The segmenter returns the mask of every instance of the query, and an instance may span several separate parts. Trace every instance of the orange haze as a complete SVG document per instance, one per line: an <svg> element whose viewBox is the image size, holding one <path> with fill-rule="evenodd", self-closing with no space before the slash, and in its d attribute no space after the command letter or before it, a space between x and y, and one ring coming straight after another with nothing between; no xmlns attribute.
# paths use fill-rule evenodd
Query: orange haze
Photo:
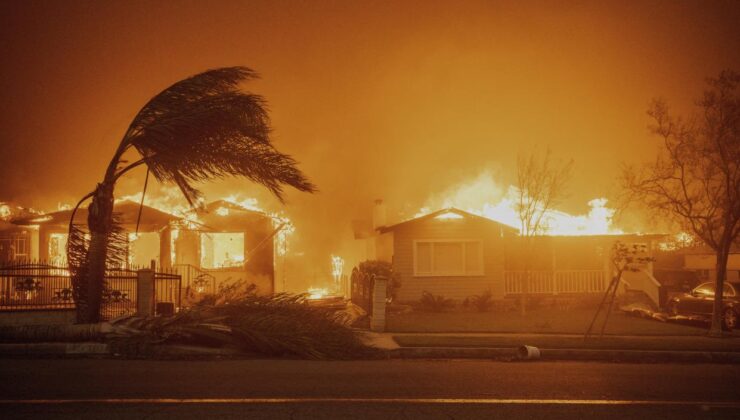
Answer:
<svg viewBox="0 0 740 420"><path fill-rule="evenodd" d="M346 272L354 265L350 220L370 217L372 199L383 198L388 205L390 222L412 216L436 195L485 173L493 173L499 186L513 184L516 155L535 146L550 146L557 157L575 159L575 171L568 200L561 210L586 215L589 199L613 196L619 163L651 157L656 142L647 135L645 108L652 97L664 96L682 112L703 89L703 78L726 68L740 69L740 3L731 1L572 2L420 1L218 1L66 2L1 2L0 7L0 89L0 200L46 209L73 202L95 186L128 122L147 99L174 81L209 68L243 64L258 70L264 79L246 87L265 96L271 105L277 148L293 155L321 191L314 196L290 192L285 213L295 222L297 246L310 269L302 276L331 275L331 253L346 258ZM207 187L209 200L235 194L242 198L253 197L270 213L282 209L262 188L246 182L229 180ZM141 172L125 179L117 192L134 195L142 186Z"/></svg>

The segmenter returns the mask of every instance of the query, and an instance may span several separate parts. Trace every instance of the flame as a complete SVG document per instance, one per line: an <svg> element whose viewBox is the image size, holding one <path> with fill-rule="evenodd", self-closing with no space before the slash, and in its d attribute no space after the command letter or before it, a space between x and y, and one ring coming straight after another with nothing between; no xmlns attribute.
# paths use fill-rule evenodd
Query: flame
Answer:
<svg viewBox="0 0 740 420"><path fill-rule="evenodd" d="M461 183L442 194L431 199L415 214L414 218L431 213L431 209L448 208L457 208L520 229L521 223L517 210L518 190L514 185L505 188L496 182L492 174L486 171L470 181ZM607 198L596 198L587 202L590 208L587 214L574 215L558 210L548 211L543 218L543 233L553 235L567 235L571 236L586 235L619 234L624 232L613 227L612 222L615 210L607 207ZM443 213L436 217L440 219L454 219L460 217L453 213Z"/></svg>
<svg viewBox="0 0 740 420"><path fill-rule="evenodd" d="M281 212L269 212L260 206L256 198L244 197L239 194L231 194L221 197L214 197L214 201L222 200L249 210L261 212L271 217L274 229L280 228L275 237L275 252L277 256L286 256L289 252L289 238L295 234L295 227L290 219ZM177 187L161 186L157 192L153 193L149 192L145 197L144 204L164 212L175 215L184 219L183 225L188 228L193 228L202 224L197 214L188 204ZM126 201L141 202L142 192L136 194L121 196L116 202ZM221 216L226 216L231 213L228 207L219 207L215 213ZM173 244L171 248L174 255L174 244L179 232L173 228L172 240ZM176 261L173 254L172 261Z"/></svg>
<svg viewBox="0 0 740 420"><path fill-rule="evenodd" d="M271 215L273 222L273 227L276 229L280 228L280 229L275 236L275 253L279 256L284 256L288 254L289 248L289 241L295 232L295 227L290 219L282 214L272 213Z"/></svg>
<svg viewBox="0 0 740 420"><path fill-rule="evenodd" d="M662 251L675 251L683 249L690 248L696 245L697 241L695 237L691 234L687 232L680 232L673 235L666 237L664 241L658 243L658 249Z"/></svg>
<svg viewBox="0 0 740 420"><path fill-rule="evenodd" d="M261 212L265 212L265 210L259 206L257 199L249 197L249 198L240 199L238 194L232 194L222 198L222 200L230 203L235 204L249 210L257 211Z"/></svg>
<svg viewBox="0 0 740 420"><path fill-rule="evenodd" d="M321 299L331 294L327 288L322 288L310 287L307 291L308 295L307 298L311 300Z"/></svg>
<svg viewBox="0 0 740 420"><path fill-rule="evenodd" d="M147 193L144 200L145 205L156 209L182 218L184 225L192 228L201 223L197 214L191 207L183 197L181 191L176 187L163 186L155 193ZM115 200L116 203L124 201L132 201L138 203L142 201L142 191L134 194L121 196ZM202 198L200 203L202 205Z"/></svg>
<svg viewBox="0 0 740 420"><path fill-rule="evenodd" d="M12 213L9 205L3 202L0 202L0 220L5 220L9 219Z"/></svg>
<svg viewBox="0 0 740 420"><path fill-rule="evenodd" d="M456 213L448 212L447 213L443 213L435 217L437 219L443 220L456 219L461 219L464 217L461 215Z"/></svg>
<svg viewBox="0 0 740 420"><path fill-rule="evenodd" d="M7 221L17 217L23 218L27 217L32 216L42 215L44 213L29 207L23 207L7 202L0 201L0 220Z"/></svg>
<svg viewBox="0 0 740 420"><path fill-rule="evenodd" d="M332 276L336 281L341 278L342 274L343 274L344 260L343 258L339 256L331 255Z"/></svg>

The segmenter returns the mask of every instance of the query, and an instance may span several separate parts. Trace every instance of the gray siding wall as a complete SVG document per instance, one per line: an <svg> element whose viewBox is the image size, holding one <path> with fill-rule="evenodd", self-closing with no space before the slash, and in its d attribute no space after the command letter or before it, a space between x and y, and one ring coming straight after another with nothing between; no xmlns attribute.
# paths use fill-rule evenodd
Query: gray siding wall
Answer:
<svg viewBox="0 0 740 420"><path fill-rule="evenodd" d="M437 219L431 218L400 226L394 232L393 263L395 272L400 275L401 283L397 296L398 302L414 302L420 299L423 291L458 300L490 290L494 298L504 298L504 240L501 236L500 225L472 218L454 219ZM432 276L426 277L414 276L414 240L428 240L429 239L460 240L482 240L484 276Z"/></svg>

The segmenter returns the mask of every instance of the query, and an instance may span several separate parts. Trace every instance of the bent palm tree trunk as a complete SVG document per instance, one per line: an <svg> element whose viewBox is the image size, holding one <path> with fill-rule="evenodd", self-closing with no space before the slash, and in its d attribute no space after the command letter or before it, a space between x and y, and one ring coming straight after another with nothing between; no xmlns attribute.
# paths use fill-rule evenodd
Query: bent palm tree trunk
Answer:
<svg viewBox="0 0 740 420"><path fill-rule="evenodd" d="M113 228L113 188L111 184L104 183L98 185L88 210L88 226L90 230L90 242L87 254L88 265L86 270L84 283L87 288L87 304L83 311L82 318L77 322L94 323L99 322L101 309L106 267L108 259L108 250Z"/></svg>

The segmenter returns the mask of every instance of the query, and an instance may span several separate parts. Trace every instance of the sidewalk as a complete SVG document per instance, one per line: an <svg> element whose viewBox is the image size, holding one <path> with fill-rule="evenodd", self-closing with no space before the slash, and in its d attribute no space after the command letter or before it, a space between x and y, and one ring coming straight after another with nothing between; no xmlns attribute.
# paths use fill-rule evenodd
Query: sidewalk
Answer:
<svg viewBox="0 0 740 420"><path fill-rule="evenodd" d="M372 335L373 344L388 351L390 357L411 358L475 358L511 360L518 358L518 349L523 345L533 346L539 348L541 360L598 360L642 362L707 362L740 363L740 337L731 337L718 339L700 336L624 336L606 335L602 337L597 336L586 339L581 335L567 334L465 333L384 333ZM396 346L390 345L391 340Z"/></svg>

